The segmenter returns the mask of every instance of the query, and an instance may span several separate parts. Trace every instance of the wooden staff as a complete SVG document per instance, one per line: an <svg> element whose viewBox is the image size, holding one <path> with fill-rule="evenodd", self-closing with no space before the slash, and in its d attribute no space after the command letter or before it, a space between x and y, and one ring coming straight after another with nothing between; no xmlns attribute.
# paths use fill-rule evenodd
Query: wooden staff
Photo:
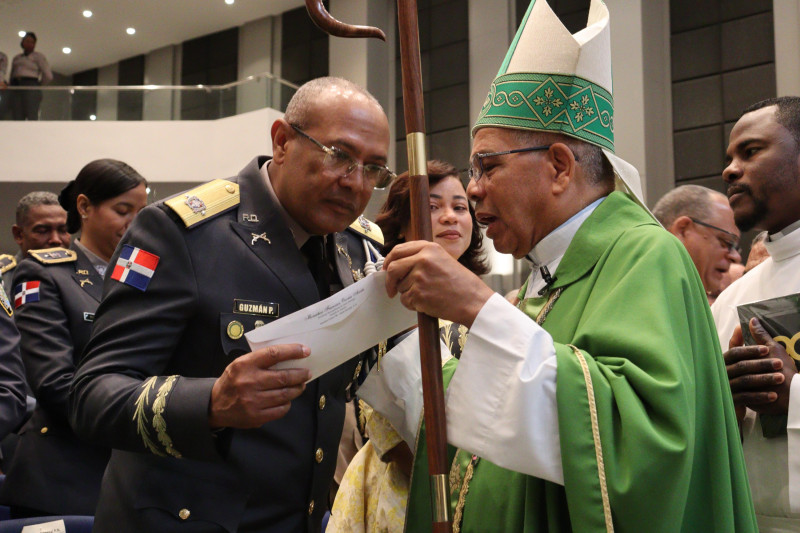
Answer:
<svg viewBox="0 0 800 533"><path fill-rule="evenodd" d="M408 156L411 212L411 238L418 240L432 240L430 209L421 67L419 45L419 36L416 0L398 0L398 15L401 56L403 96ZM452 532L448 478L446 426L438 319L418 312L420 348L423 390L424 412L432 504L433 533ZM375 37L385 40L385 34L378 28L347 25L333 18L324 7L321 0L306 0L306 7L312 19L318 27L330 34L343 37Z"/></svg>

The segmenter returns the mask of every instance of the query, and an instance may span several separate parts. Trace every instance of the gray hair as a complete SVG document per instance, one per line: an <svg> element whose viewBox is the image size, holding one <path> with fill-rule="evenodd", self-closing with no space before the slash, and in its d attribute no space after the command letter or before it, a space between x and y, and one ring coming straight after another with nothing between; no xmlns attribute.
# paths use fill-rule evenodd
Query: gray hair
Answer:
<svg viewBox="0 0 800 533"><path fill-rule="evenodd" d="M698 219L704 218L711 208L711 204L716 197L726 198L722 193L708 188L696 185L684 185L676 188L664 195L656 204L653 209L653 214L665 228L669 228L678 217L685 216Z"/></svg>
<svg viewBox="0 0 800 533"><path fill-rule="evenodd" d="M354 82L338 77L322 77L308 81L298 89L288 103L284 117L287 122L302 129L310 127L313 123L314 117L312 111L313 105L326 90L339 89L353 92L361 95L383 110L377 99L366 90Z"/></svg>
<svg viewBox="0 0 800 533"><path fill-rule="evenodd" d="M598 185L604 182L613 183L613 168L604 156L600 147L569 136L557 133L516 129L514 134L515 140L521 144L537 144L546 145L556 143L562 143L568 146L583 169L590 185Z"/></svg>
<svg viewBox="0 0 800 533"><path fill-rule="evenodd" d="M24 225L29 212L32 207L43 205L55 205L60 207L58 198L54 193L46 191L34 191L27 194L20 199L16 208L16 223L19 227Z"/></svg>

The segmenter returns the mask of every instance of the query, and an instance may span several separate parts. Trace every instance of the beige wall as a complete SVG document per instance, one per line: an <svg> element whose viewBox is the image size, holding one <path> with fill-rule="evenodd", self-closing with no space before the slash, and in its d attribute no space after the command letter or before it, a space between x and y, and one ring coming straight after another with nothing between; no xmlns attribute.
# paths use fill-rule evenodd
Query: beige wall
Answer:
<svg viewBox="0 0 800 533"><path fill-rule="evenodd" d="M791 95L795 96L800 95L800 0L779 0L773 2L773 10L775 41L776 80L777 96L783 96Z"/></svg>

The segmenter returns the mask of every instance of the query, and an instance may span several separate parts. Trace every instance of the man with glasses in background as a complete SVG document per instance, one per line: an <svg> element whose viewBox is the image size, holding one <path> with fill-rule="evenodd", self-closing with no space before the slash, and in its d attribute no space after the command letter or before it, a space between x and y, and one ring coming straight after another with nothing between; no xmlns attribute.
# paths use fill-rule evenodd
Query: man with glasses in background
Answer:
<svg viewBox="0 0 800 533"><path fill-rule="evenodd" d="M676 188L662 197L653 208L653 213L662 225L683 243L698 271L710 303L718 296L722 289L723 277L729 270L732 263L741 263L741 257L738 250L740 233L734 221L733 213L725 195L707 188L695 185L685 185Z"/></svg>
<svg viewBox="0 0 800 533"><path fill-rule="evenodd" d="M312 382L306 369L272 369L273 364L310 355L302 345L281 345L251 352L243 333L316 302L360 277L365 258L363 238L379 238L379 228L360 217L375 188L385 187L395 175L386 167L389 139L388 121L379 103L361 87L340 78L320 78L302 86L289 103L284 117L271 126L273 157L257 157L235 177L213 181L142 210L118 247L95 320L93 335L74 380L71 395L71 420L79 435L115 448L105 475L94 531L120 533L191 531L300 532L319 530L335 467L346 402L362 360L357 357Z"/></svg>

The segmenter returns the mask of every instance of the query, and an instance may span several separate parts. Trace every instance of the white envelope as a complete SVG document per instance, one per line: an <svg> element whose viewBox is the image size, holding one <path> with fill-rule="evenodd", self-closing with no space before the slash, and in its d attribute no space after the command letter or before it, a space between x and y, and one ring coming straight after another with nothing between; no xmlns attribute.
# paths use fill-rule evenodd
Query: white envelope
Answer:
<svg viewBox="0 0 800 533"><path fill-rule="evenodd" d="M385 284L386 273L382 271L368 276L322 301L248 332L245 336L252 350L278 344L300 343L310 348L312 354L305 359L286 361L277 364L272 368L309 368L312 374L311 379L315 379L373 346L415 325L417 321L417 313L403 307L399 298L389 298L386 293Z"/></svg>

